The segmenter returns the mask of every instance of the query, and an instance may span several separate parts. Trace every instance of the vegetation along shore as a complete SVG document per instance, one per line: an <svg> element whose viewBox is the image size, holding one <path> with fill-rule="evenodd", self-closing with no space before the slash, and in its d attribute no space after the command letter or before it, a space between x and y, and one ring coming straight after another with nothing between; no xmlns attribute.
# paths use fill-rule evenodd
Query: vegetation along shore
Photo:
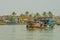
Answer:
<svg viewBox="0 0 60 40"><path fill-rule="evenodd" d="M15 15L18 14L14 12L13 11L11 15L6 15L0 16L0 25L25 25L27 21L36 19L40 18L40 19L44 18L42 19L46 18L46 19L50 18L55 22L53 23L60 24L59 20L60 22L60 20L59 16L55 16L51 11L47 12L43 12L41 16L40 13L37 12L32 15L32 14L27 11L24 13L19 14L19 16Z"/></svg>

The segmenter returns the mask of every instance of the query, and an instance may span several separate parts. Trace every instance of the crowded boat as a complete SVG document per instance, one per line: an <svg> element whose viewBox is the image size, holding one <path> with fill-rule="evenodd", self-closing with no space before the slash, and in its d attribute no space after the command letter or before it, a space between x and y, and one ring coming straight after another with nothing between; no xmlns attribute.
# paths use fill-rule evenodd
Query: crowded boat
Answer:
<svg viewBox="0 0 60 40"><path fill-rule="evenodd" d="M29 29L29 28L36 29L47 29L55 27L54 26L54 25L53 21L49 18L48 19L44 18L42 19L34 19L33 21L31 20L27 21L26 28Z"/></svg>

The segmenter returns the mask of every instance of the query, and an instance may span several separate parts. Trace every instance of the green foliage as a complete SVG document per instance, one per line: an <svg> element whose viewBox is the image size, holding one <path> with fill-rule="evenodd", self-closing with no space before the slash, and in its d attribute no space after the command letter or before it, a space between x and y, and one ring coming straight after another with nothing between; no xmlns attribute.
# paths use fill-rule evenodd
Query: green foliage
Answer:
<svg viewBox="0 0 60 40"><path fill-rule="evenodd" d="M40 15L37 11L36 16L40 16Z"/></svg>
<svg viewBox="0 0 60 40"><path fill-rule="evenodd" d="M47 16L46 12L43 12L43 16L46 17Z"/></svg>
<svg viewBox="0 0 60 40"><path fill-rule="evenodd" d="M28 16L29 14L28 10L27 12L26 10L25 15Z"/></svg>
<svg viewBox="0 0 60 40"><path fill-rule="evenodd" d="M32 14L29 14L29 19L32 19L33 18Z"/></svg>
<svg viewBox="0 0 60 40"><path fill-rule="evenodd" d="M53 16L52 12L50 11L49 10L48 14L50 17Z"/></svg>
<svg viewBox="0 0 60 40"><path fill-rule="evenodd" d="M16 14L17 13L13 12L12 15L15 16Z"/></svg>
<svg viewBox="0 0 60 40"><path fill-rule="evenodd" d="M20 14L20 17L24 17L24 14Z"/></svg>
<svg viewBox="0 0 60 40"><path fill-rule="evenodd" d="M32 14L30 14L29 17L32 17Z"/></svg>
<svg viewBox="0 0 60 40"><path fill-rule="evenodd" d="M36 18L40 17L40 14L37 12L34 16L34 18Z"/></svg>

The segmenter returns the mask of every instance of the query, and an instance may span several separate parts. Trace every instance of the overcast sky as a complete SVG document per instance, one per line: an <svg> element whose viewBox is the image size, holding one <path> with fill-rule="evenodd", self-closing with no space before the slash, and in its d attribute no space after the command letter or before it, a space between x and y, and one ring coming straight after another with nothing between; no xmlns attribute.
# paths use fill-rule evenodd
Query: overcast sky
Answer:
<svg viewBox="0 0 60 40"><path fill-rule="evenodd" d="M0 0L0 15L10 15L14 10L17 14L18 16L20 13L24 13L25 11L29 11L31 13L39 12L41 15L45 10L46 12L50 11L54 14L56 15L60 15L60 0Z"/></svg>

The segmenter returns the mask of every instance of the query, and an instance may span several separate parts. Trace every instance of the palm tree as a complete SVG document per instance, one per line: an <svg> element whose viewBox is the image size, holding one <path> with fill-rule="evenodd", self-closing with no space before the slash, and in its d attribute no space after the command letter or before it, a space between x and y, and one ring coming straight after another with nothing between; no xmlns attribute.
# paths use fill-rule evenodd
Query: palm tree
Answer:
<svg viewBox="0 0 60 40"><path fill-rule="evenodd" d="M15 20L16 13L14 12L12 12L12 16Z"/></svg>
<svg viewBox="0 0 60 40"><path fill-rule="evenodd" d="M33 18L32 15L33 14L29 14L29 19Z"/></svg>
<svg viewBox="0 0 60 40"><path fill-rule="evenodd" d="M49 17L52 17L53 15L51 11L48 12Z"/></svg>
<svg viewBox="0 0 60 40"><path fill-rule="evenodd" d="M24 17L24 14L20 14L20 17Z"/></svg>
<svg viewBox="0 0 60 40"><path fill-rule="evenodd" d="M43 16L46 17L47 17L47 16L46 12L43 12Z"/></svg>
<svg viewBox="0 0 60 40"><path fill-rule="evenodd" d="M13 11L12 16L15 16L17 14L14 12Z"/></svg>
<svg viewBox="0 0 60 40"><path fill-rule="evenodd" d="M29 14L29 12L27 10L25 13L25 16L28 16Z"/></svg>
<svg viewBox="0 0 60 40"><path fill-rule="evenodd" d="M40 17L40 14L37 12L34 16L34 18L36 18Z"/></svg>

